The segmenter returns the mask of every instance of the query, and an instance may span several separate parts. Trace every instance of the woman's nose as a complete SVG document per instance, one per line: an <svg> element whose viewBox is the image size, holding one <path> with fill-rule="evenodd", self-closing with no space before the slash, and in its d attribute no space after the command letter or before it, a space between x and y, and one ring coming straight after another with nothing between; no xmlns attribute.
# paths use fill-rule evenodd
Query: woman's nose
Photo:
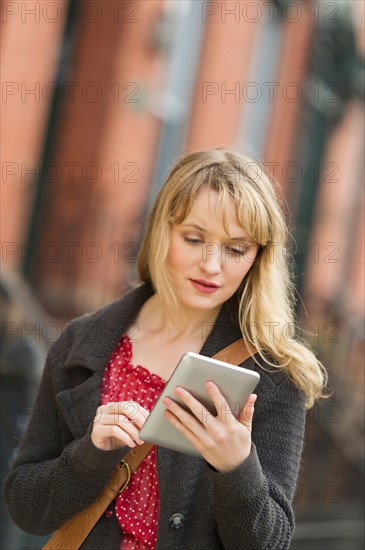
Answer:
<svg viewBox="0 0 365 550"><path fill-rule="evenodd" d="M203 249L201 268L208 273L220 273L222 269L222 265L221 251L219 245L216 243L206 243Z"/></svg>

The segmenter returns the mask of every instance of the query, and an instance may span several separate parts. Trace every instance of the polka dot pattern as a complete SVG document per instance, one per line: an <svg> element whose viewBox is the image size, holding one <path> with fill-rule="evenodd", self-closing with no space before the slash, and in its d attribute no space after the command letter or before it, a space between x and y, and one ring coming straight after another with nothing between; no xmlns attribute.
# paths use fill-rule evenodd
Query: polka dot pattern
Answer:
<svg viewBox="0 0 365 550"><path fill-rule="evenodd" d="M133 474L130 482L126 489L120 494L116 501L115 511L120 525L123 531L120 550L152 550L156 547L159 506L159 496L156 461L156 448L153 449ZM131 365L132 355L132 343L128 335L123 335L120 341L112 353L104 373L102 391L102 405L112 402L131 400L135 401L148 410L152 409L167 382L140 365L135 366Z"/></svg>

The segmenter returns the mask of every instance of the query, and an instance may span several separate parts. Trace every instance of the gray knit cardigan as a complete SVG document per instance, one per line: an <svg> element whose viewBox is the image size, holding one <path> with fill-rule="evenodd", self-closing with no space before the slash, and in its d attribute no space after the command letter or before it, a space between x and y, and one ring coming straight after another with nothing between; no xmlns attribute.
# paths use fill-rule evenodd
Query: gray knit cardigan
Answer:
<svg viewBox="0 0 365 550"><path fill-rule="evenodd" d="M297 477L303 440L305 417L304 397L281 371L266 366L264 371L250 358L241 365L260 373L253 424L251 453L245 462L229 473L217 473L204 459L160 448L156 449L160 499L157 550L271 550L288 548L294 527L294 517L291 505ZM90 437L93 419L100 403L103 372L113 349L153 290L147 285L142 285L125 296L90 315L83 316L70 323L49 352L36 403L15 461L5 481L5 496L12 518L19 527L32 534L43 535L53 532L68 518L94 501L108 480L116 463L129 449L102 451L94 446ZM122 533L111 504L110 513L103 515L82 546L82 550L118 550ZM209 336L200 351L202 355L211 356L241 336L239 328L232 320L228 307L224 305ZM180 528L176 529L175 514L181 514Z"/></svg>

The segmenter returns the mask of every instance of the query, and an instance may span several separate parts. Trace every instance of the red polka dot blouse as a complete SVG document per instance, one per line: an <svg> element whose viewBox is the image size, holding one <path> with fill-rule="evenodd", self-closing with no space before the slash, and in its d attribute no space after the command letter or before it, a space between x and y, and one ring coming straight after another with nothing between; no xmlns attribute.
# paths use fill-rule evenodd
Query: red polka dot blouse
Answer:
<svg viewBox="0 0 365 550"><path fill-rule="evenodd" d="M123 532L120 550L154 550L156 545L159 508L159 496L156 461L156 446L149 454L134 473L128 487L117 497L115 509L118 520ZM151 410L167 382L157 375L151 373L145 368L139 365L132 367L132 343L128 335L124 335L112 353L104 373L102 389L102 405L112 402L134 400L148 410Z"/></svg>

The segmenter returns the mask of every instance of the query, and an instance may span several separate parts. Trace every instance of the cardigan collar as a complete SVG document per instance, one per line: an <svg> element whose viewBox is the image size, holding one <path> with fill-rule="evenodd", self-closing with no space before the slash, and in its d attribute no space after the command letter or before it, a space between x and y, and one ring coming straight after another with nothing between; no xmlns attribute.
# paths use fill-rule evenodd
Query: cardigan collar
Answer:
<svg viewBox="0 0 365 550"><path fill-rule="evenodd" d="M110 355L124 333L133 322L145 301L155 292L149 284L143 284L129 292L120 299L98 310L94 313L80 317L68 326L71 333L71 343L64 367L69 368L76 366L83 366L95 372L103 372L109 360ZM212 356L216 353L242 336L239 326L233 322L229 309L225 303L221 309L210 333L199 353L208 356ZM136 336L138 336L138 329L136 325Z"/></svg>

